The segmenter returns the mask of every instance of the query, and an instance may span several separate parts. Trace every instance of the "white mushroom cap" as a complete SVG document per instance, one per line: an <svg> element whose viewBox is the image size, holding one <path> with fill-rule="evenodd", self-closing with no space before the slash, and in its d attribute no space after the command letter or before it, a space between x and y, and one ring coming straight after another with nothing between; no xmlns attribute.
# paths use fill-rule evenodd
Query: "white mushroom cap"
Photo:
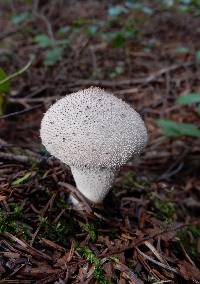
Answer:
<svg viewBox="0 0 200 284"><path fill-rule="evenodd" d="M126 163L131 157L140 153L143 149L147 141L147 132L143 121L138 113L129 105L120 99L109 93L97 87L92 87L66 96L58 101L49 108L43 118L41 125L41 136L42 142L48 151L67 165L79 168L108 168L112 169L117 168Z"/></svg>

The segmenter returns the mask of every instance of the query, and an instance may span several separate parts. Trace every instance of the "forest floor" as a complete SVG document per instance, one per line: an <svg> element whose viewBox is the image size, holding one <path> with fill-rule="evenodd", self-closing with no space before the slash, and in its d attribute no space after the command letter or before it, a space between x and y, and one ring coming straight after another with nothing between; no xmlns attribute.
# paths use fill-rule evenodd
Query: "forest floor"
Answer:
<svg viewBox="0 0 200 284"><path fill-rule="evenodd" d="M177 103L177 98L186 94L200 92L200 8L197 1L179 1L175 4L171 1L47 1L0 1L0 67L9 75L21 70L34 55L26 71L11 81L11 86L7 86L0 98L0 193L0 283L98 283L102 284L115 283L155 283L200 283L200 221L198 217L200 213L200 144L198 138L187 136L168 137L158 126L157 119L170 119L177 122L185 122L200 126L195 104L184 106ZM74 182L70 171L56 159L50 156L41 144L39 133L41 119L46 109L57 99L72 92L90 86L100 86L112 92L132 105L142 115L148 128L149 142L142 156L122 168L111 192L105 200L103 207L97 208L82 199L84 211L75 210L66 202L70 193L74 194Z"/></svg>

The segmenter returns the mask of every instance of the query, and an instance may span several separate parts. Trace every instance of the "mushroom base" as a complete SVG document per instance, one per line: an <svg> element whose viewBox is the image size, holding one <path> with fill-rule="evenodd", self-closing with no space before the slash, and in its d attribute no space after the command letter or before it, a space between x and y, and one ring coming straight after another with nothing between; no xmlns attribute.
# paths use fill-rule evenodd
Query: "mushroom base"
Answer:
<svg viewBox="0 0 200 284"><path fill-rule="evenodd" d="M94 203L102 203L103 200L111 188L115 178L116 172L116 170L108 169L90 169L71 167L71 170L77 187L82 194L89 200Z"/></svg>

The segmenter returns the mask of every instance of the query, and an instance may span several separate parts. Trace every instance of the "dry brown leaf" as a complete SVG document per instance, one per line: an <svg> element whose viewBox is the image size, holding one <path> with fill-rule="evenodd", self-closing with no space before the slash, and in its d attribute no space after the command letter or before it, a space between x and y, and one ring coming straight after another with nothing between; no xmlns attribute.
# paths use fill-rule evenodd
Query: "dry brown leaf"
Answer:
<svg viewBox="0 0 200 284"><path fill-rule="evenodd" d="M3 201L7 200L6 199L6 196L0 195L0 202Z"/></svg>
<svg viewBox="0 0 200 284"><path fill-rule="evenodd" d="M188 262L187 263L184 259L183 261L179 262L178 267L179 265L180 272L183 278L187 280L193 280L200 281L200 272L196 266L194 266Z"/></svg>

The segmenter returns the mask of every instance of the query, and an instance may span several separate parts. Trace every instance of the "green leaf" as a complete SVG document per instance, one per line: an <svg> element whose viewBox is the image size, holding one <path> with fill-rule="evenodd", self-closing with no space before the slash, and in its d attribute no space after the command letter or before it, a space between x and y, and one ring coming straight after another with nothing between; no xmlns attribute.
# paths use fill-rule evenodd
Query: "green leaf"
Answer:
<svg viewBox="0 0 200 284"><path fill-rule="evenodd" d="M31 175L31 173L28 173L26 174L22 177L17 179L10 184L13 186L15 186L23 183L28 180Z"/></svg>
<svg viewBox="0 0 200 284"><path fill-rule="evenodd" d="M200 93L189 93L189 94L182 96L180 96L177 100L178 103L184 105L188 105L194 103L200 103Z"/></svg>
<svg viewBox="0 0 200 284"><path fill-rule="evenodd" d="M8 81L2 84L1 85L1 81L5 79L6 77L7 79L7 76L3 69L1 67L0 70L0 93L8 93L10 90L10 82Z"/></svg>
<svg viewBox="0 0 200 284"><path fill-rule="evenodd" d="M45 61L44 59L44 64L47 66L51 66L53 65L61 59L62 55L62 48L54 48L54 49L47 51Z"/></svg>
<svg viewBox="0 0 200 284"><path fill-rule="evenodd" d="M137 30L135 22L131 21L133 22L130 21L121 31L125 38L128 39L132 39L137 37L138 35L138 28Z"/></svg>
<svg viewBox="0 0 200 284"><path fill-rule="evenodd" d="M31 13L26 12L16 15L12 16L11 20L13 24L19 25L20 24L27 20L30 16L30 14Z"/></svg>
<svg viewBox="0 0 200 284"><path fill-rule="evenodd" d="M178 53L188 53L190 51L189 48L185 47L177 47L175 51Z"/></svg>
<svg viewBox="0 0 200 284"><path fill-rule="evenodd" d="M124 34L122 32L118 31L119 32L112 32L104 33L103 35L103 39L107 41L108 42L112 43L113 46L117 48L120 48L124 46L125 40Z"/></svg>
<svg viewBox="0 0 200 284"><path fill-rule="evenodd" d="M4 95L1 95L0 93L0 115L1 117L4 113L5 99Z"/></svg>
<svg viewBox="0 0 200 284"><path fill-rule="evenodd" d="M200 115L200 104L196 109L197 114Z"/></svg>
<svg viewBox="0 0 200 284"><path fill-rule="evenodd" d="M98 27L95 25L90 25L92 26L88 26L86 30L86 31L88 35L92 36L96 34L98 30Z"/></svg>
<svg viewBox="0 0 200 284"><path fill-rule="evenodd" d="M52 46L52 41L48 36L44 34L39 34L41 35L37 35L34 39L35 42L40 46L44 48Z"/></svg>
<svg viewBox="0 0 200 284"><path fill-rule="evenodd" d="M69 45L70 41L68 37L67 39L64 39L58 40L55 42L56 46L59 46L63 48Z"/></svg>
<svg viewBox="0 0 200 284"><path fill-rule="evenodd" d="M142 11L144 14L151 15L155 12L154 11L153 9L149 7L144 5L144 3L135 3L127 1L126 3L126 7L130 9L138 11ZM134 2L136 2L135 0Z"/></svg>
<svg viewBox="0 0 200 284"><path fill-rule="evenodd" d="M197 52L196 50L195 56L197 61L199 61L200 59L200 50L198 50Z"/></svg>
<svg viewBox="0 0 200 284"><path fill-rule="evenodd" d="M175 1L173 0L163 0L162 2L165 6L169 8L173 6Z"/></svg>
<svg viewBox="0 0 200 284"><path fill-rule="evenodd" d="M170 120L164 119L158 119L157 122L158 125L163 131L166 136L173 137L187 136L196 137L200 138L200 129L194 125L189 123L178 123Z"/></svg>
<svg viewBox="0 0 200 284"><path fill-rule="evenodd" d="M127 9L121 5L117 5L115 6L111 6L108 10L108 15L112 17L115 17L123 13L126 13L127 11Z"/></svg>
<svg viewBox="0 0 200 284"><path fill-rule="evenodd" d="M124 46L125 42L125 38L123 34L122 33L118 33L114 38L112 41L113 46L117 48L122 48Z"/></svg>
<svg viewBox="0 0 200 284"><path fill-rule="evenodd" d="M110 78L114 78L118 76L119 75L123 74L124 70L124 67L119 65L114 68L114 69L109 75Z"/></svg>
<svg viewBox="0 0 200 284"><path fill-rule="evenodd" d="M71 28L69 27L71 26L65 26L61 27L58 31L58 34L62 36L69 32Z"/></svg>
<svg viewBox="0 0 200 284"><path fill-rule="evenodd" d="M187 5L188 5L192 4L192 0L181 0L181 3Z"/></svg>

